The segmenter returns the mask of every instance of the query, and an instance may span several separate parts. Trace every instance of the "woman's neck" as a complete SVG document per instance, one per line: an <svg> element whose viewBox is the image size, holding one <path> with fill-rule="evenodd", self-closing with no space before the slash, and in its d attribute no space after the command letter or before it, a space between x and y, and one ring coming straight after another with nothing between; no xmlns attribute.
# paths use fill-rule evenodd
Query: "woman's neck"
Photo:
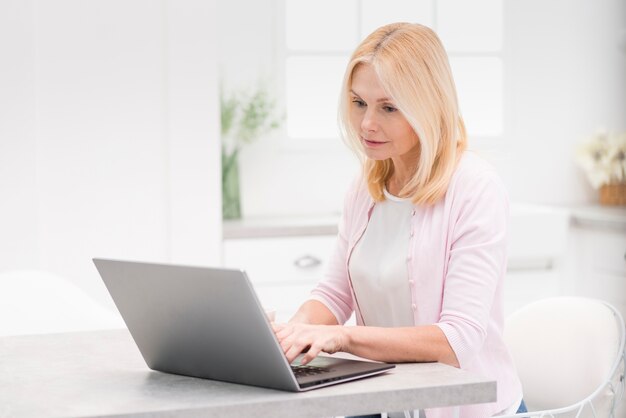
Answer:
<svg viewBox="0 0 626 418"><path fill-rule="evenodd" d="M386 184L387 191L391 194L395 196L399 196L401 191L408 182L409 178L400 177L394 173L387 181Z"/></svg>
<svg viewBox="0 0 626 418"><path fill-rule="evenodd" d="M391 157L393 169L386 183L387 191L398 197L400 192L413 177L416 171L420 155L420 150L419 143L408 152L399 156Z"/></svg>
<svg viewBox="0 0 626 418"><path fill-rule="evenodd" d="M388 179L386 183L387 191L393 195L398 196L400 192L404 187L411 179L415 170L415 167L408 167L402 163L397 164L395 160L393 166L393 171L391 175Z"/></svg>

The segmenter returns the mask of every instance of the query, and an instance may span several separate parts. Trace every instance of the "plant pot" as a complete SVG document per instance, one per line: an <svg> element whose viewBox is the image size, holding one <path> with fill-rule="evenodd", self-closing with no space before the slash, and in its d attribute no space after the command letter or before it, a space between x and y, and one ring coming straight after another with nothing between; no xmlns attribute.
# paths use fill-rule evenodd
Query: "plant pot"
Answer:
<svg viewBox="0 0 626 418"><path fill-rule="evenodd" d="M230 153L222 152L222 214L224 220L237 219L241 219L241 210L239 177L238 150L235 150Z"/></svg>
<svg viewBox="0 0 626 418"><path fill-rule="evenodd" d="M611 184L605 184L600 187L600 193L599 200L602 205L621 206L626 206L626 183L613 183Z"/></svg>

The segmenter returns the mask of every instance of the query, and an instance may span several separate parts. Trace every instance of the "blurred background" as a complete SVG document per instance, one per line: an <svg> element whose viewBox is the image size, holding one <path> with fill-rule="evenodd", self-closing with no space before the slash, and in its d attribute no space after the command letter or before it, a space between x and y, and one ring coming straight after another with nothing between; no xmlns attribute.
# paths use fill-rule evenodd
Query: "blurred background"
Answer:
<svg viewBox="0 0 626 418"><path fill-rule="evenodd" d="M507 186L512 204L510 255L506 299L507 313L534 299L560 294L583 294L610 300L626 315L626 209L618 205L624 185L608 204L600 204L599 194L576 159L579 146L599 132L626 132L626 3L622 0L387 0L304 1L300 0L123 0L0 0L0 335L117 326L120 320L90 259L100 257L246 268L264 304L277 311L278 319L287 319L322 274L333 240L346 186L359 171L356 160L337 135L336 112L339 85L348 56L363 37L382 24L398 21L419 22L436 30L449 54L472 148L495 165ZM90 319L87 306L97 306Z"/></svg>

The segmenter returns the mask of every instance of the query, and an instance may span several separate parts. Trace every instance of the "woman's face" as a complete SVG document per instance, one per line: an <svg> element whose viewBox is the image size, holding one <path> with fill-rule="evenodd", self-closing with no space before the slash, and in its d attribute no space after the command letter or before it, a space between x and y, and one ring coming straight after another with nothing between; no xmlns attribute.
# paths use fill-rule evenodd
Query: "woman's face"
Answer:
<svg viewBox="0 0 626 418"><path fill-rule="evenodd" d="M384 90L373 68L368 64L358 64L353 73L351 89L351 102L350 117L353 128L358 132L362 146L368 158L375 160L383 160L391 158L397 168L404 167L413 167L417 160L419 152L419 138L411 126L394 104Z"/></svg>

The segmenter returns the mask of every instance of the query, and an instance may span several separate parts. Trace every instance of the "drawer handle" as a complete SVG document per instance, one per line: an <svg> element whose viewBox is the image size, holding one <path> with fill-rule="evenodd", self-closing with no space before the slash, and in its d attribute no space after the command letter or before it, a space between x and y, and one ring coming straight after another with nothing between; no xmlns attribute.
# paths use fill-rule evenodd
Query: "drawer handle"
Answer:
<svg viewBox="0 0 626 418"><path fill-rule="evenodd" d="M294 265L299 268L305 269L309 269L314 268L322 264L321 260L313 256L309 255L305 255L300 257L294 261Z"/></svg>

